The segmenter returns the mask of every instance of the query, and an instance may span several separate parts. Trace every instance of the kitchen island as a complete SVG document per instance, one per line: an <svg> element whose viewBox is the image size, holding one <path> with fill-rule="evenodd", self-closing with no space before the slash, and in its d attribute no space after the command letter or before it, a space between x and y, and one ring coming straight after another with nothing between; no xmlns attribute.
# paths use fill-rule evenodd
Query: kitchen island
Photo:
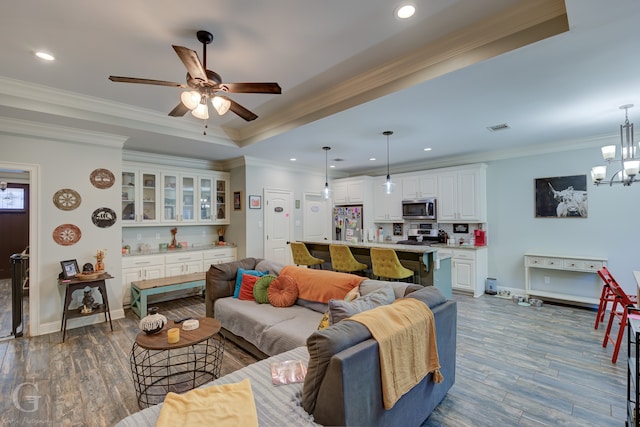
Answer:
<svg viewBox="0 0 640 427"><path fill-rule="evenodd" d="M438 249L427 245L408 245L391 243L369 242L352 242L327 240L317 241L310 241L302 240L301 243L304 243L312 254L317 257L325 260L328 266L330 263L329 245L332 244L349 246L355 258L359 261L366 264L371 272L370 248L379 248L394 249L402 265L414 272L418 284L425 286L433 286L436 282L440 283L434 275L434 270L438 269L439 262L443 257L438 258ZM450 271L447 277L451 278ZM450 262L445 264L450 266ZM444 284L445 289L448 286ZM450 258L447 254L446 258Z"/></svg>

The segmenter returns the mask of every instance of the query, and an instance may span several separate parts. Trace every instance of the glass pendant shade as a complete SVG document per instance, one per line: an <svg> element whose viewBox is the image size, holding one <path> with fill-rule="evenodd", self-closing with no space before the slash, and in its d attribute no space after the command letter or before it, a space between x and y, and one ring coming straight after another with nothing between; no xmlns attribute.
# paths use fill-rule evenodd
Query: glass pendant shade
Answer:
<svg viewBox="0 0 640 427"><path fill-rule="evenodd" d="M329 199L331 195L331 191L329 187L328 180L328 152L331 148L332 147L330 147L326 146L321 148L325 151L325 184L322 193L324 199Z"/></svg>
<svg viewBox="0 0 640 427"><path fill-rule="evenodd" d="M214 96L212 100L212 104L215 109L219 115L224 115L230 108L231 104L230 100L227 99L223 97L218 96Z"/></svg>
<svg viewBox="0 0 640 427"><path fill-rule="evenodd" d="M322 193L324 198L325 199L329 199L331 195L331 192L329 187L328 182L326 182Z"/></svg>
<svg viewBox="0 0 640 427"><path fill-rule="evenodd" d="M200 103L201 99L201 95L195 91L189 91L181 93L181 100L184 105L191 110L196 109Z"/></svg>
<svg viewBox="0 0 640 427"><path fill-rule="evenodd" d="M624 170L625 174L631 177L637 175L640 169L640 161L636 160L630 160L624 162Z"/></svg>
<svg viewBox="0 0 640 427"><path fill-rule="evenodd" d="M629 122L628 111L634 104L626 104L618 108L625 110L625 119L624 123L620 125L620 157L616 158L616 145L609 145L601 147L602 158L609 164L619 163L619 169L615 172L611 178L606 178L607 170L607 166L596 166L592 168L591 173L594 185L599 185L603 182L607 182L611 186L614 184L621 184L625 186L629 186L633 183L638 181L637 177L640 171L640 158L637 156L640 151L636 142L634 142L634 124Z"/></svg>
<svg viewBox="0 0 640 427"><path fill-rule="evenodd" d="M597 166L593 167L591 172L592 176L593 181L599 181L603 180L606 176L606 166Z"/></svg>
<svg viewBox="0 0 640 427"><path fill-rule="evenodd" d="M383 187L386 194L390 194L394 191L395 187L395 183L392 182L390 177L388 174L384 183L383 182Z"/></svg>
<svg viewBox="0 0 640 427"><path fill-rule="evenodd" d="M208 109L206 104L198 104L196 108L191 111L192 115L199 119L201 119L205 120L209 118Z"/></svg>

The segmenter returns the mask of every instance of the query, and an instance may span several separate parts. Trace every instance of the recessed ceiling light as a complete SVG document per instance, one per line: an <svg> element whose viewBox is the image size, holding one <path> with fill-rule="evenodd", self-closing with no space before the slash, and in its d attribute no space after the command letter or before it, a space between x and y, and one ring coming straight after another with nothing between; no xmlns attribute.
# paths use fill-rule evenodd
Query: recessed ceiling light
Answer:
<svg viewBox="0 0 640 427"><path fill-rule="evenodd" d="M44 52L36 52L35 55L39 58L47 61L51 61L55 60L55 57L52 55L48 53Z"/></svg>
<svg viewBox="0 0 640 427"><path fill-rule="evenodd" d="M290 161L295 161L298 159L294 158L290 158Z"/></svg>
<svg viewBox="0 0 640 427"><path fill-rule="evenodd" d="M369 158L370 161L374 161L377 159L374 157Z"/></svg>
<svg viewBox="0 0 640 427"><path fill-rule="evenodd" d="M430 151L433 149L431 148L424 148L424 151Z"/></svg>
<svg viewBox="0 0 640 427"><path fill-rule="evenodd" d="M335 168L337 166L333 165L328 166L331 168Z"/></svg>
<svg viewBox="0 0 640 427"><path fill-rule="evenodd" d="M395 16L400 19L407 19L413 16L415 12L415 6L412 4L404 4L397 8L395 12Z"/></svg>

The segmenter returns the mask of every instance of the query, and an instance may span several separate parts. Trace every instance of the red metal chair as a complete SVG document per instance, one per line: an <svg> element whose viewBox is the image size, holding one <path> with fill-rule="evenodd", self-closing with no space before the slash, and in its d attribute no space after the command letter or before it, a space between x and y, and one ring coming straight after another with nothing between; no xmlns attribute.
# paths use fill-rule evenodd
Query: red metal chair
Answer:
<svg viewBox="0 0 640 427"><path fill-rule="evenodd" d="M600 322L604 322L607 307L609 303L613 304L615 300L615 295L611 288L611 283L613 282L617 283L605 265L597 272L603 282L603 286L599 303L599 305L596 317L594 329L598 329ZM634 304L637 304L637 296L634 295L629 297Z"/></svg>
<svg viewBox="0 0 640 427"><path fill-rule="evenodd" d="M611 292L614 294L614 299L608 324L602 346L606 348L608 342L611 342L615 345L612 357L612 363L616 363L618 355L627 323L629 307L634 307L634 303L614 279L610 283ZM617 337L614 341L610 334L615 317L619 319L619 329Z"/></svg>

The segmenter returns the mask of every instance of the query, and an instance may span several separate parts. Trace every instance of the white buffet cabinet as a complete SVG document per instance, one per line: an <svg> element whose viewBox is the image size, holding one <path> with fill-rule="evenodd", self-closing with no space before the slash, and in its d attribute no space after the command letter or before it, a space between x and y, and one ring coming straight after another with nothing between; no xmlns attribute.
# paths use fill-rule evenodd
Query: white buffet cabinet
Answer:
<svg viewBox="0 0 640 427"><path fill-rule="evenodd" d="M607 264L607 259L603 257L569 256L534 253L526 253L524 257L525 279L525 293L530 296L598 305L602 283L597 274L598 270ZM534 279L533 269L540 270L542 274L536 274Z"/></svg>
<svg viewBox="0 0 640 427"><path fill-rule="evenodd" d="M212 264L217 264L236 260L237 256L236 246L222 246L209 249L185 250L178 250L146 255L128 255L122 257L123 299L123 305L130 305L130 286L132 281L146 280L199 272L206 272Z"/></svg>
<svg viewBox="0 0 640 427"><path fill-rule="evenodd" d="M485 286L485 282L488 272L488 251L486 247L475 247L471 246L463 247L450 247L442 245L432 245L432 247L437 247L439 255L447 255L451 256L452 262L451 266L452 272L452 288L454 290L472 293L474 297L478 297L484 294Z"/></svg>

